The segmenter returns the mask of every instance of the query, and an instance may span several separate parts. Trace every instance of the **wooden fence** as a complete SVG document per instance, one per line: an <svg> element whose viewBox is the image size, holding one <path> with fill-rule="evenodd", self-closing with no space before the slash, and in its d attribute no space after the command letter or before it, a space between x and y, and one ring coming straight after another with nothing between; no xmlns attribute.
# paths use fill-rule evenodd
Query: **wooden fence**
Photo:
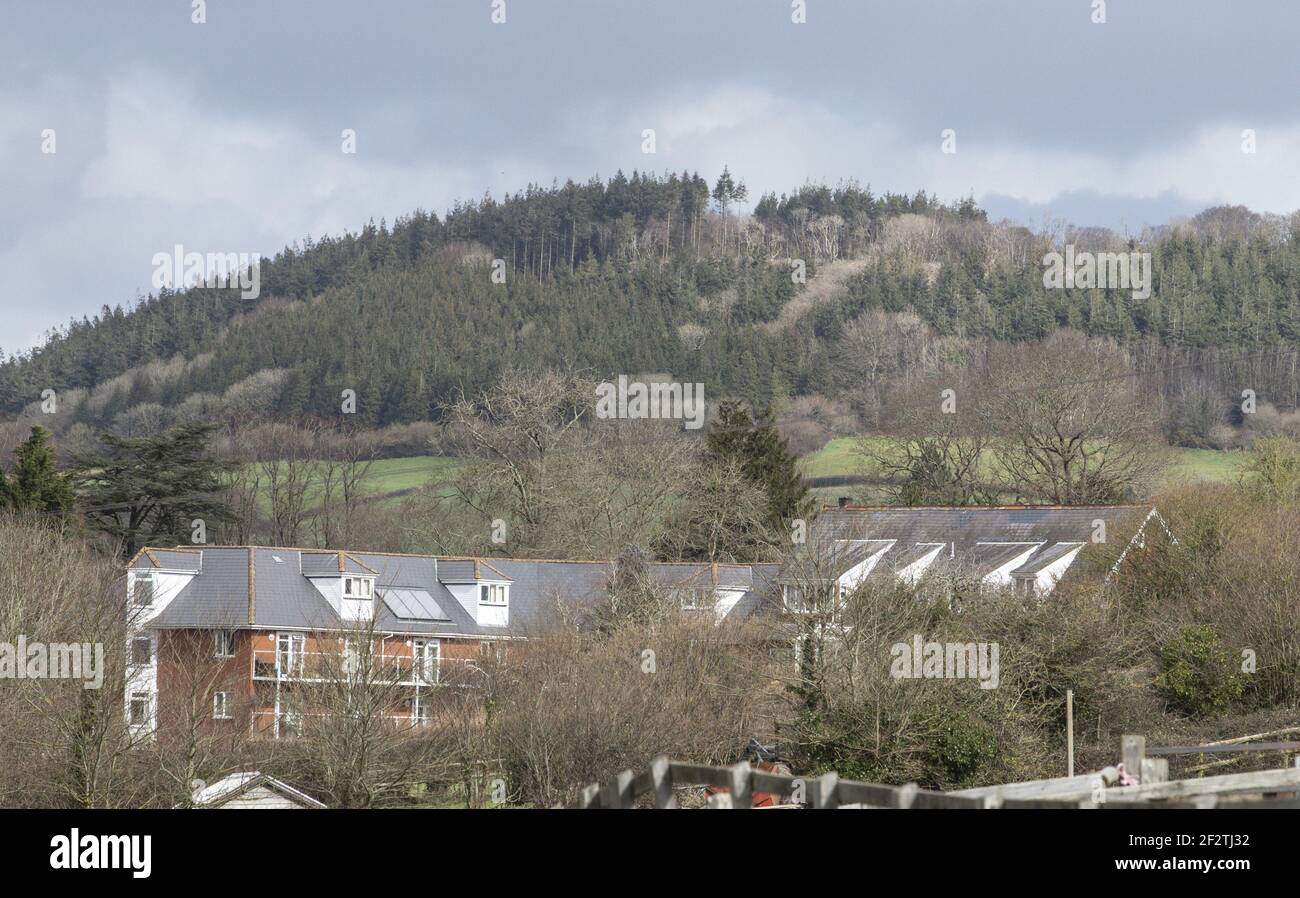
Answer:
<svg viewBox="0 0 1300 898"><path fill-rule="evenodd" d="M1280 769L1171 781L1167 780L1168 762L1162 758L1145 758L1145 739L1126 735L1122 741L1123 764L1091 774L951 792L927 791L914 784L893 786L841 780L834 772L815 777L795 777L753 769L747 761L724 767L675 762L661 755L643 772L624 771L606 782L590 784L582 790L573 808L632 808L644 803L660 809L678 807L676 790L685 787L712 787L725 790L708 799L709 808L751 809L753 793L763 792L784 800L773 807L922 809L929 808L1004 809L1023 808L1246 807L1300 807L1300 765ZM1124 773L1141 771L1140 782L1123 786Z"/></svg>

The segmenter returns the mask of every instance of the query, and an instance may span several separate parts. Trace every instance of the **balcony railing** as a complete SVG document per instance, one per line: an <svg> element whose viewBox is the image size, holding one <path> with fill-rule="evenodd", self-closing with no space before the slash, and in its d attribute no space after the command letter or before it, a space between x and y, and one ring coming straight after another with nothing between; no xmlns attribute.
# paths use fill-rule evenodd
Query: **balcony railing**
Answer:
<svg viewBox="0 0 1300 898"><path fill-rule="evenodd" d="M369 665L374 666L369 679L415 686L436 685L440 680L440 667L461 662L437 661L426 661L408 656L382 655L364 656L350 656L343 652L287 652L275 649L254 649L254 679L260 681L328 682L358 675Z"/></svg>

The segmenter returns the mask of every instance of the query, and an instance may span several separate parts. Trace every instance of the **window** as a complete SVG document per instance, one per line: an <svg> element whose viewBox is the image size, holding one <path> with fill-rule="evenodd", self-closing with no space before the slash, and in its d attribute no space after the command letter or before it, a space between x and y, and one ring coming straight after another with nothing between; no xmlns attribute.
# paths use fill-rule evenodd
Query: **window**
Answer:
<svg viewBox="0 0 1300 898"><path fill-rule="evenodd" d="M135 605L139 607L146 607L152 605L154 597L154 581L152 575L147 575L141 576L137 575L134 582L133 595Z"/></svg>
<svg viewBox="0 0 1300 898"><path fill-rule="evenodd" d="M693 588L684 590L681 594L681 607L685 610L706 610L714 608L716 601L716 592L710 588Z"/></svg>
<svg viewBox="0 0 1300 898"><path fill-rule="evenodd" d="M288 676L301 675L303 670L304 656L304 634L281 633L278 637L277 667L280 676Z"/></svg>
<svg viewBox="0 0 1300 898"><path fill-rule="evenodd" d="M362 673L362 660L360 647L349 637L344 637L342 671L350 680Z"/></svg>
<svg viewBox="0 0 1300 898"><path fill-rule="evenodd" d="M222 691L220 692L215 692L213 696L213 719L232 719L231 706L231 693Z"/></svg>
<svg viewBox="0 0 1300 898"><path fill-rule="evenodd" d="M131 641L131 663L137 665L147 665L151 663L152 659L152 639L146 635L142 637L134 637Z"/></svg>
<svg viewBox="0 0 1300 898"><path fill-rule="evenodd" d="M372 596L373 581L367 578L353 577L346 577L344 580L344 598L368 599Z"/></svg>
<svg viewBox="0 0 1300 898"><path fill-rule="evenodd" d="M482 584L480 594L480 604L503 605L507 604L507 586L500 584Z"/></svg>
<svg viewBox="0 0 1300 898"><path fill-rule="evenodd" d="M132 692L130 697L129 710L129 722L133 725L148 725L150 715L150 694L146 692Z"/></svg>
<svg viewBox="0 0 1300 898"><path fill-rule="evenodd" d="M436 640L414 640L412 665L413 671L413 679L422 683L437 683L439 674L440 652L440 643Z"/></svg>
<svg viewBox="0 0 1300 898"><path fill-rule="evenodd" d="M215 641L215 657L232 657L235 653L235 631L229 630L215 631L214 637Z"/></svg>
<svg viewBox="0 0 1300 898"><path fill-rule="evenodd" d="M831 582L822 582L811 587L783 585L783 598L785 610L794 613L811 613L817 611L819 607L837 613L843 606L848 591L843 587Z"/></svg>
<svg viewBox="0 0 1300 898"><path fill-rule="evenodd" d="M418 694L407 700L407 709L413 726L422 727L428 726L432 721L432 704L422 695Z"/></svg>
<svg viewBox="0 0 1300 898"><path fill-rule="evenodd" d="M788 611L798 613L804 613L812 610L811 605L807 601L804 589L798 586L784 585L783 590L784 607Z"/></svg>

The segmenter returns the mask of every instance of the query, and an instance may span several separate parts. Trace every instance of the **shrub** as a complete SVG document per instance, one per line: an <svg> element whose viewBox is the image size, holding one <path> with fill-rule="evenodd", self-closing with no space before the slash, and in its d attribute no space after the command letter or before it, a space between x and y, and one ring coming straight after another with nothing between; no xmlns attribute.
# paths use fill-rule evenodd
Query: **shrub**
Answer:
<svg viewBox="0 0 1300 898"><path fill-rule="evenodd" d="M1220 715L1227 711L1231 704L1241 698L1244 684L1235 658L1221 645L1217 632L1210 625L1190 625L1182 628L1177 636L1166 643L1161 650L1161 671L1156 680L1157 686L1174 708L1192 717L1204 717Z"/></svg>

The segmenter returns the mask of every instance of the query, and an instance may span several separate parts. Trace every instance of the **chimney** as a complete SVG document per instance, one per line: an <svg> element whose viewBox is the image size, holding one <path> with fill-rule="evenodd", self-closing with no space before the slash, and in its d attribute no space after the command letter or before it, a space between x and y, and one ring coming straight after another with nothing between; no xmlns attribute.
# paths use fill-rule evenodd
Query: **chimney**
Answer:
<svg viewBox="0 0 1300 898"><path fill-rule="evenodd" d="M842 497L838 497L838 508L845 508L849 506L850 502L850 497L840 496Z"/></svg>

